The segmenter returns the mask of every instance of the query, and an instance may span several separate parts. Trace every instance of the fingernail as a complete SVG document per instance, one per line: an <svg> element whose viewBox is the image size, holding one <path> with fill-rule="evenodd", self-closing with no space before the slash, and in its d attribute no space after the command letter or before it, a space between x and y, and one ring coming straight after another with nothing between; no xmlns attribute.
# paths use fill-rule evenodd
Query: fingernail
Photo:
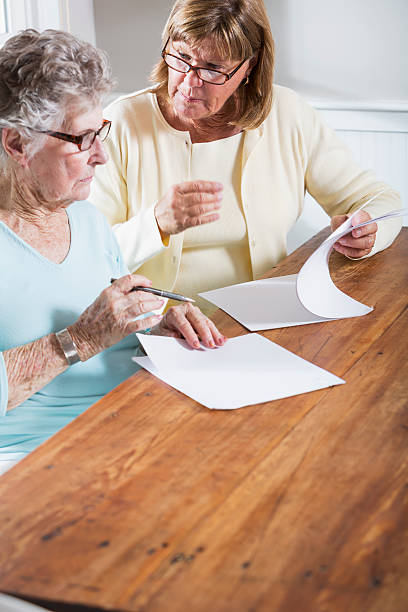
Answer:
<svg viewBox="0 0 408 612"><path fill-rule="evenodd" d="M353 232L354 236L358 237L359 236L361 235L361 231L362 230L358 229Z"/></svg>
<svg viewBox="0 0 408 612"><path fill-rule="evenodd" d="M193 345L195 348L199 348L200 347L200 343L197 341L196 340L193 344Z"/></svg>

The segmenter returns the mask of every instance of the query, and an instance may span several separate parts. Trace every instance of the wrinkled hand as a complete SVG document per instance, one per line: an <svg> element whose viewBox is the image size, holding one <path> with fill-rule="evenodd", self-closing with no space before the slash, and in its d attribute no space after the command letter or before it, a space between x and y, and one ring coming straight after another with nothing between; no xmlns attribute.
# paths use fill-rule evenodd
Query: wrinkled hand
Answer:
<svg viewBox="0 0 408 612"><path fill-rule="evenodd" d="M222 198L222 191L223 187L221 183L199 180L192 182L184 182L179 184L173 185L163 198L159 201L155 208L155 214L158 225L163 234L176 234L188 228L212 222L219 219L219 214L213 211L220 209L220 202Z"/></svg>
<svg viewBox="0 0 408 612"><path fill-rule="evenodd" d="M199 308L194 306L190 303L171 307L167 312L158 325L151 330L151 334L184 338L192 348L200 348L200 340L205 347L209 348L214 348L217 346L221 346L226 342L227 338L221 334L213 322L201 312Z"/></svg>
<svg viewBox="0 0 408 612"><path fill-rule="evenodd" d="M130 274L117 280L111 285L102 291L98 298L83 312L75 323L68 328L71 335L77 347L80 358L84 361L115 344L130 334L156 325L162 317L157 315L138 320L133 320L140 315L162 307L164 301L149 293L138 291L130 291L136 286L150 287L152 282L143 276Z"/></svg>
<svg viewBox="0 0 408 612"><path fill-rule="evenodd" d="M351 258L360 258L369 254L374 246L376 234L378 228L375 222L353 231L342 237L339 241L335 243L333 249ZM352 225L355 226L362 222L369 221L372 217L366 212L361 210L352 218ZM331 221L332 232L343 223L350 215L339 215L333 217Z"/></svg>

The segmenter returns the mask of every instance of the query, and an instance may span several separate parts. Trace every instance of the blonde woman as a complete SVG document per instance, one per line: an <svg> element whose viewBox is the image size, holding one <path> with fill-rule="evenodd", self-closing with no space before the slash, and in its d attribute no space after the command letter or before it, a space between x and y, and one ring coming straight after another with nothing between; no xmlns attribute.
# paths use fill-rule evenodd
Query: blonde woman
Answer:
<svg viewBox="0 0 408 612"><path fill-rule="evenodd" d="M306 189L331 217L333 228L371 197L386 188L369 172L364 172L355 164L349 151L312 108L293 91L273 84L274 44L263 0L176 0L164 30L160 59L153 72L154 86L118 99L106 109L106 116L114 121L108 145L110 160L97 174L90 200L106 215L112 226L130 269L144 273L157 284L195 297L197 292L258 278L286 255L286 236L302 212ZM360 233L343 238L335 247L346 256L357 258L372 254L388 246L399 232L400 220L394 220L377 230L376 224L368 224ZM400 206L399 195L389 189L355 218L356 223Z"/></svg>

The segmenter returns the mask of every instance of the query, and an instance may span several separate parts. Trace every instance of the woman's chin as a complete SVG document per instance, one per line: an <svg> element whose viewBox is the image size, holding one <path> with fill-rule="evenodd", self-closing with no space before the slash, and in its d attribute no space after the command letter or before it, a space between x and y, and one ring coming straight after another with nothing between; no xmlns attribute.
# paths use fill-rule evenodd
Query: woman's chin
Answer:
<svg viewBox="0 0 408 612"><path fill-rule="evenodd" d="M208 117L208 111L203 105L201 101L177 100L173 106L177 116L182 120L198 121L204 119Z"/></svg>
<svg viewBox="0 0 408 612"><path fill-rule="evenodd" d="M79 185L72 193L72 197L73 201L79 201L88 199L90 194L90 184L82 184L84 185Z"/></svg>

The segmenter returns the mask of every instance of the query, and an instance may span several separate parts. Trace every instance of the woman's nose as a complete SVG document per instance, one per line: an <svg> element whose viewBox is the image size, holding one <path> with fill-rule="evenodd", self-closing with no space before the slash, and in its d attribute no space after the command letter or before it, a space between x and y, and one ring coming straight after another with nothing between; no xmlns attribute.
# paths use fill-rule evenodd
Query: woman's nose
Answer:
<svg viewBox="0 0 408 612"><path fill-rule="evenodd" d="M99 136L96 136L91 148L92 153L90 157L90 163L99 164L105 164L108 160L108 154L106 153L104 145L102 141Z"/></svg>
<svg viewBox="0 0 408 612"><path fill-rule="evenodd" d="M187 85L188 85L192 87L198 87L202 86L203 82L198 75L196 70L191 69L185 74L184 81Z"/></svg>

